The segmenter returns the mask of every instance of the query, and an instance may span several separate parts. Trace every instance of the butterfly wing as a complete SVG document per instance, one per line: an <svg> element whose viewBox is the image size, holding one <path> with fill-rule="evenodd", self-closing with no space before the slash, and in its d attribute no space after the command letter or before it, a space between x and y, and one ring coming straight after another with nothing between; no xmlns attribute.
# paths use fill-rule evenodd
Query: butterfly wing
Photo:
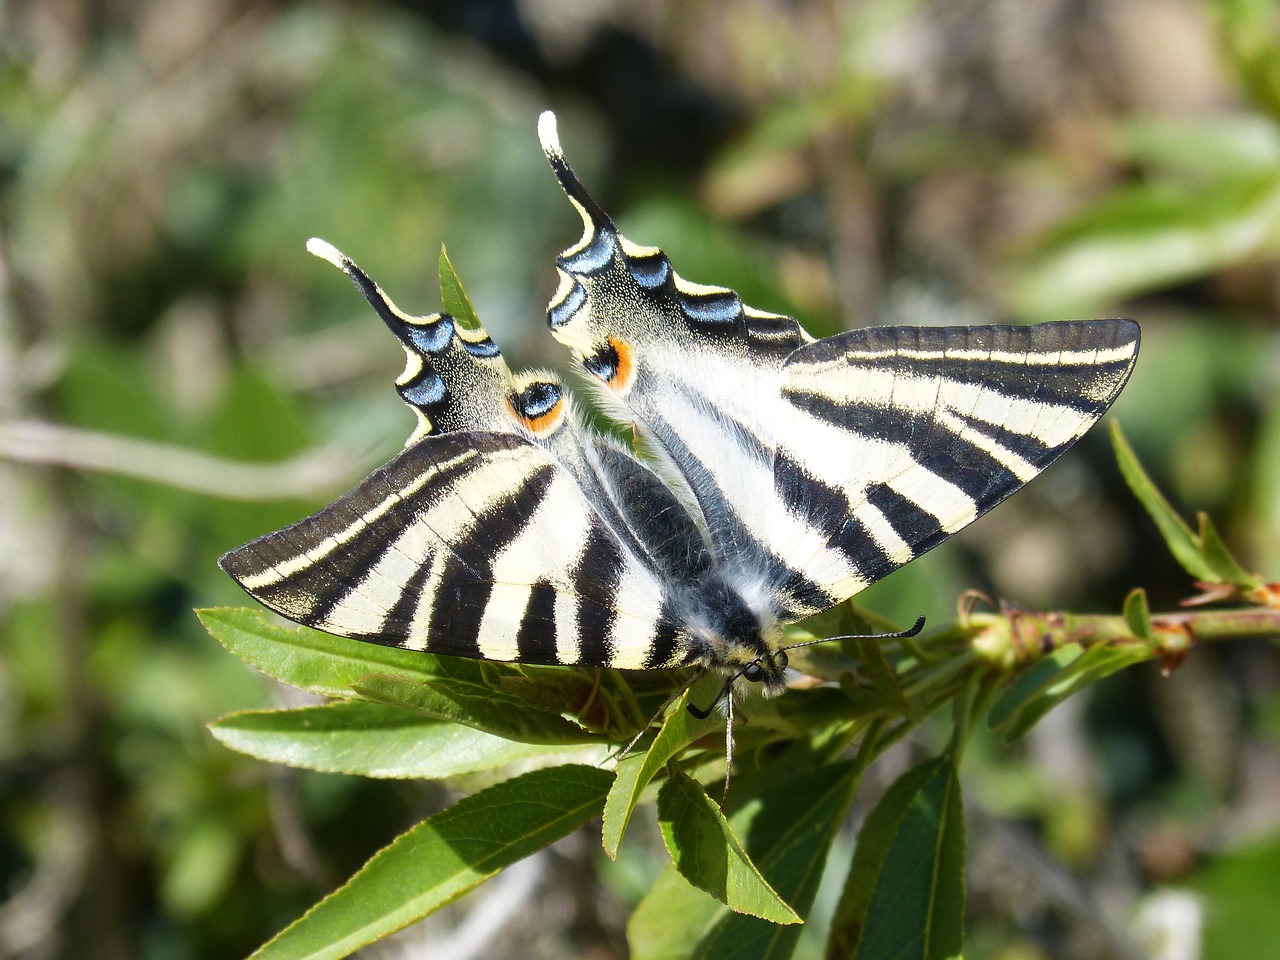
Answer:
<svg viewBox="0 0 1280 960"><path fill-rule="evenodd" d="M748 308L733 290L690 283L677 275L661 249L637 246L624 238L569 168L558 143L552 115L544 114L539 124L544 150L565 192L582 217L585 234L556 260L561 282L547 310L552 335L569 347L599 389L609 411L636 425L666 469L662 475L687 496L718 564L756 572L779 566L769 538L789 521L785 507L770 495L777 430L786 411L780 392L786 357L812 340L793 319Z"/></svg>
<svg viewBox="0 0 1280 960"><path fill-rule="evenodd" d="M463 329L446 313L413 318L400 311L354 263L322 241L308 247L345 270L405 348L407 364L396 388L419 416L419 428L404 451L346 495L309 518L231 551L219 562L253 597L289 619L342 636L433 652L500 660L644 668L681 664L687 657L663 582L676 558L691 572L704 562L680 506L653 474L617 446L594 437L578 421L559 382L550 374L513 375L484 331Z"/></svg>
<svg viewBox="0 0 1280 960"><path fill-rule="evenodd" d="M1124 319L1049 323L1032 326L864 328L807 345L786 361L781 396L789 409L774 465L773 490L821 531L823 544L794 544L790 555L796 574L779 588L794 619L842 600L944 540L1020 488L1067 450L1103 415L1131 374L1140 341L1138 325Z"/></svg>
<svg viewBox="0 0 1280 960"><path fill-rule="evenodd" d="M341 636L439 653L535 663L571 663L629 668L661 666L679 661L673 622L664 616L662 583L623 544L586 500L569 473L541 448L518 435L495 433L454 433L421 439L337 501L312 516L226 554L220 565L260 602L290 619Z"/></svg>
<svg viewBox="0 0 1280 960"><path fill-rule="evenodd" d="M1023 327L870 328L815 342L793 319L752 310L731 290L688 283L676 274L662 251L628 242L572 173L560 150L552 117L539 123L545 154L585 225L581 240L557 259L561 282L547 312L552 333L572 350L614 408L651 436L696 504L716 560L750 591L768 597L779 620L796 620L842 600L948 537L1012 493L1056 459L1103 414L1129 376L1138 348L1138 326L1128 321L1083 321Z"/></svg>

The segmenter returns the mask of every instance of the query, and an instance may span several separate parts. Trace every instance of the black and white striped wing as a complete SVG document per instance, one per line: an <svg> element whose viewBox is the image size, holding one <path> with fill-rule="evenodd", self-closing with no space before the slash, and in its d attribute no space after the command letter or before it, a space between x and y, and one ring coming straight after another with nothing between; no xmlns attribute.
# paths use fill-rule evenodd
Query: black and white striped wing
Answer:
<svg viewBox="0 0 1280 960"><path fill-rule="evenodd" d="M1032 326L861 329L810 344L793 353L785 365L782 395L788 410L774 465L774 495L821 534L820 542L786 542L785 530L774 531L798 575L778 588L796 618L848 597L947 538L1020 488L1060 456L1101 417L1127 381L1138 352L1139 328L1128 320L1053 322Z"/></svg>
<svg viewBox="0 0 1280 960"><path fill-rule="evenodd" d="M683 661L674 623L663 617L663 589L649 567L626 548L583 495L570 473L537 444L511 433L469 432L426 436L349 493L311 517L231 551L219 562L258 601L291 620L342 636L418 650L494 660L639 668L670 666Z"/></svg>

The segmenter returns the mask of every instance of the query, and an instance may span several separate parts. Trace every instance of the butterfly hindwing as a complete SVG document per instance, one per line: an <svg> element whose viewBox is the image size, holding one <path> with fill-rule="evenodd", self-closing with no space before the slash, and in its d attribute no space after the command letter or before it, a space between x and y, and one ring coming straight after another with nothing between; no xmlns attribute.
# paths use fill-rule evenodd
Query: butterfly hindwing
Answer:
<svg viewBox="0 0 1280 960"><path fill-rule="evenodd" d="M636 424L659 459L670 465L667 475L695 501L695 512L718 562L758 570L785 569L768 539L773 528L804 523L789 520L783 504L761 492L772 488L772 463L785 410L780 391L786 358L812 340L794 319L752 309L731 289L693 284L678 276L661 249L638 246L625 239L571 171L562 154L552 120L545 114L540 129L545 152L563 188L584 220L584 235L556 260L561 283L547 311L552 335L569 347L604 397L606 410Z"/></svg>
<svg viewBox="0 0 1280 960"><path fill-rule="evenodd" d="M774 615L785 622L803 618L850 596L960 529L1035 476L1099 418L1124 384L1137 353L1137 326L1127 321L1095 321L1019 327L869 328L815 342L793 319L752 310L732 290L690 284L678 276L663 252L627 241L567 167L550 121L543 120L542 144L562 186L583 219L584 234L557 262L562 280L547 312L552 334L568 345L614 407L653 438L697 503L716 560L770 599Z"/></svg>
<svg viewBox="0 0 1280 960"><path fill-rule="evenodd" d="M642 668L683 662L685 655L661 585L661 554L679 555L690 570L705 562L681 507L652 472L580 423L559 380L548 373L512 374L487 333L459 327L447 313L416 317L404 313L348 258L321 241L308 246L344 270L403 345L408 362L396 388L419 416L419 427L399 456L321 512L227 554L220 563L252 595L287 618L343 636L441 653L501 660ZM646 537L633 532L642 516L648 528Z"/></svg>

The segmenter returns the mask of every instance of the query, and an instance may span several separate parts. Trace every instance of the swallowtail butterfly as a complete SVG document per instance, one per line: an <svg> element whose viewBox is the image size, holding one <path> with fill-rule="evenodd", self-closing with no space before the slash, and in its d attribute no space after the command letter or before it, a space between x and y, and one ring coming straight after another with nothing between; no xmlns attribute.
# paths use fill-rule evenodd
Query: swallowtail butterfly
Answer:
<svg viewBox="0 0 1280 960"><path fill-rule="evenodd" d="M1135 364L1140 330L1128 320L1071 321L1026 326L870 327L815 341L794 319L747 307L733 290L687 282L661 250L628 242L575 176L562 154L552 113L538 122L544 153L586 228L581 240L558 257L559 286L546 312L550 331L572 353L608 412L634 427L642 453L585 425L560 379L546 372L511 373L490 337L443 314L407 316L348 258L318 239L307 246L344 270L402 344L409 360L396 388L420 421L402 453L315 515L225 554L220 565L261 603L290 619L344 637L436 653L494 660L636 669L699 667L760 682L767 696L785 688L784 627L843 601L949 537L1038 475L1094 424L1117 396Z"/></svg>

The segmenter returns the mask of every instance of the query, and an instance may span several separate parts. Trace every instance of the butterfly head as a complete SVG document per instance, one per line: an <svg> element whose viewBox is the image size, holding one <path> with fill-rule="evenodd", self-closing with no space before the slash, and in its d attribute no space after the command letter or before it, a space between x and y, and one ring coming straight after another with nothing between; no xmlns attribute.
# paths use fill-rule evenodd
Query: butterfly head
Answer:
<svg viewBox="0 0 1280 960"><path fill-rule="evenodd" d="M737 670L737 675L752 684L759 684L764 697L772 697L781 694L786 686L786 671L788 664L788 654L783 650L771 651L748 662Z"/></svg>

